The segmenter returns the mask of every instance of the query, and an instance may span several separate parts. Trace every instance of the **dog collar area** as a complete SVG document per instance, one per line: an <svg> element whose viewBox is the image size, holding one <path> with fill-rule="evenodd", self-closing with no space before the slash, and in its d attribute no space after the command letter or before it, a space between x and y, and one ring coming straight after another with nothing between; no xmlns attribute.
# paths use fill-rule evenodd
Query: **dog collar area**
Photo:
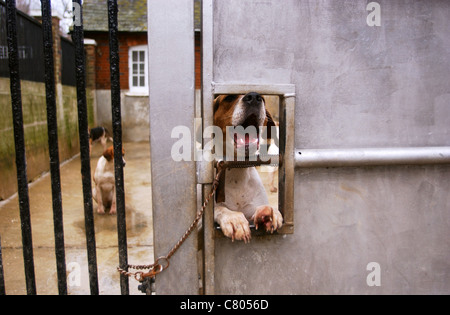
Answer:
<svg viewBox="0 0 450 315"><path fill-rule="evenodd" d="M215 163L216 167L219 166L226 169L233 168L245 168L265 165L280 166L282 160L281 155L265 155L257 154L257 155L241 157L231 160L216 160Z"/></svg>

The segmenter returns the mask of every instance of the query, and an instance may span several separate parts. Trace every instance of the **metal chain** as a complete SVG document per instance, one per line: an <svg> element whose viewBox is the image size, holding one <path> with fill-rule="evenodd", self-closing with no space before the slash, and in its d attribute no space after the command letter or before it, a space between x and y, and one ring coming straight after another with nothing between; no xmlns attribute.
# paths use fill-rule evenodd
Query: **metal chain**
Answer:
<svg viewBox="0 0 450 315"><path fill-rule="evenodd" d="M206 197L204 202L194 221L177 243L169 252L166 256L159 257L153 264L149 265L127 265L126 270L118 267L117 270L120 274L130 277L130 276L134 276L136 280L140 282L144 281L144 279L149 277L153 278L158 274L169 267L170 263L169 264L170 259L176 252L186 240L197 226L203 216L205 210L210 201L217 189L219 185L220 179L221 174L225 168L224 167L224 161L217 161L217 173L215 178L213 184L211 191L207 197ZM146 273L142 271L132 272L128 271L128 269L141 270L150 270ZM163 260L166 264L160 264Z"/></svg>

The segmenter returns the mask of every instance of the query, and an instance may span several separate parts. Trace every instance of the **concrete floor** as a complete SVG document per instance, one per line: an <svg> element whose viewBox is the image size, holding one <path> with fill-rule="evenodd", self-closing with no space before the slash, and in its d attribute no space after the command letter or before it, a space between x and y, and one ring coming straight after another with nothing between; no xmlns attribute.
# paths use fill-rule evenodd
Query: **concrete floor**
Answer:
<svg viewBox="0 0 450 315"><path fill-rule="evenodd" d="M153 237L151 207L151 188L149 143L125 143L127 165L124 170L129 264L149 264L153 262ZM76 280L76 271L71 267L80 268L80 283L69 281L68 294L90 294L88 275L83 201L82 192L80 158L75 158L61 167L61 177L64 223L67 273L70 279ZM58 294L54 245L52 204L50 176L46 174L36 181L29 188L37 293L42 295ZM0 231L5 279L6 294L11 295L26 294L18 200L17 195L0 204ZM99 215L96 211L98 205L94 202L98 271L100 294L120 294L119 276L116 270L118 263L117 230L117 219L115 215ZM91 169L93 174L102 150L102 146L98 144L93 146ZM137 289L138 282L130 278L130 294L141 294Z"/></svg>

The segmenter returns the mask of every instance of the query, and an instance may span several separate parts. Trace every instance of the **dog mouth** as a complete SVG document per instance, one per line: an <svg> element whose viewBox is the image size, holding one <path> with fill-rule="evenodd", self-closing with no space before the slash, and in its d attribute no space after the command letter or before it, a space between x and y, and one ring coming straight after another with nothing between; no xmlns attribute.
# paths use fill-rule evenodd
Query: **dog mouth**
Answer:
<svg viewBox="0 0 450 315"><path fill-rule="evenodd" d="M245 148L247 153L249 149L253 148L257 150L259 146L259 118L253 114L248 116L242 124L235 126L234 142L236 149Z"/></svg>
<svg viewBox="0 0 450 315"><path fill-rule="evenodd" d="M249 148L252 146L257 146L259 145L259 141L258 137L252 137L248 134L237 134L237 132L234 136L234 138L235 144L237 148L241 148L246 147L244 148Z"/></svg>

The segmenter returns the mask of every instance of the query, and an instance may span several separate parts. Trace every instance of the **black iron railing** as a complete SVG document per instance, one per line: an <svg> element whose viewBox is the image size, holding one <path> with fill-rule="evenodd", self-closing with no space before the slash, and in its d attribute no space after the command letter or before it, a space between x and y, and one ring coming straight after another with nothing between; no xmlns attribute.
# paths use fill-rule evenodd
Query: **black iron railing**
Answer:
<svg viewBox="0 0 450 315"><path fill-rule="evenodd" d="M27 293L30 295L36 294L35 270L34 265L32 237L27 173L27 166L26 162L22 104L20 75L19 72L19 60L17 30L16 7L15 1L11 0L6 2L6 10L7 36L10 76L10 83L13 118L13 123L16 159L18 188L18 192L20 209L20 216L22 231L23 252Z"/></svg>
<svg viewBox="0 0 450 315"><path fill-rule="evenodd" d="M29 197L22 108L21 87L19 68L20 64L18 46L16 0L6 0L6 11L7 37L9 63L9 72L13 118L17 172L18 190L22 236L24 263L27 293L31 295L37 294L32 240ZM59 294L63 295L67 294L67 288L65 254L62 201L61 194L60 167L58 143L54 63L51 12L51 0L41 0L45 76L48 134L54 222L55 247ZM82 7L81 0L74 0L79 6L77 21L74 25L72 39L75 46L75 68L79 129L80 152L86 237L90 290L92 295L99 294L97 262L92 193L86 89L86 72L83 27ZM119 264L123 268L128 264L123 167L121 162L122 140L119 68L119 52L117 15L118 11L117 0L108 0L107 5L110 31L111 90L112 98L113 136L114 140L117 214L119 247ZM5 293L3 270L0 243L0 295ZM128 278L121 276L120 285L122 294L129 294Z"/></svg>
<svg viewBox="0 0 450 315"><path fill-rule="evenodd" d="M48 138L49 146L50 166L53 208L54 229L55 239L55 250L57 267L58 285L59 294L66 295L67 291L64 238L63 219L60 174L60 163L59 158L57 116L56 103L55 80L54 66L53 43L51 11L50 1L42 1L42 12L43 40L45 64L45 82L46 92L47 114Z"/></svg>

